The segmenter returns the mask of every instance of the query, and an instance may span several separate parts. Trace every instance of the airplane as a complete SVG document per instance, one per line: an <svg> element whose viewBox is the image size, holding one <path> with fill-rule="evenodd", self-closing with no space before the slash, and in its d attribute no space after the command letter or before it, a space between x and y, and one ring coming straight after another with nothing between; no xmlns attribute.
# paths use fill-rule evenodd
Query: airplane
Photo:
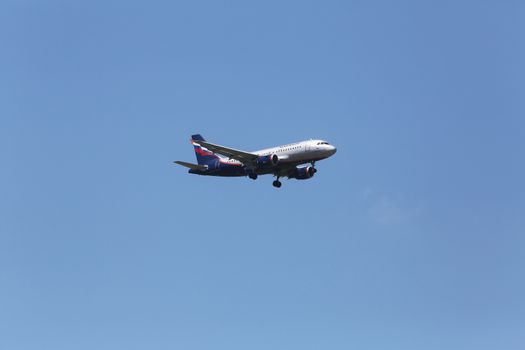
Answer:
<svg viewBox="0 0 525 350"><path fill-rule="evenodd" d="M337 148L323 140L315 140L303 141L261 150L252 152L243 151L207 142L200 134L191 135L191 142L194 148L198 164L179 161L173 161L177 164L189 168L189 173L200 175L233 177L247 176L251 179L256 180L258 175L271 174L277 179L273 182L273 187L280 188L282 184L279 180L282 176L299 180L311 179L317 171L315 167L316 161L328 158L336 153ZM307 163L312 165L299 167Z"/></svg>

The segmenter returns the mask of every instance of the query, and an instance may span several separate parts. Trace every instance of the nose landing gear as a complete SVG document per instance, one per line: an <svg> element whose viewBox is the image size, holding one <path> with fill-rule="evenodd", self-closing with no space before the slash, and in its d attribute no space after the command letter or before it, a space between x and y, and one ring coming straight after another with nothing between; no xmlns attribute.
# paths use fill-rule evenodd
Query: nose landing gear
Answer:
<svg viewBox="0 0 525 350"><path fill-rule="evenodd" d="M254 173L252 173L248 175L250 179L255 180L257 179L258 175Z"/></svg>

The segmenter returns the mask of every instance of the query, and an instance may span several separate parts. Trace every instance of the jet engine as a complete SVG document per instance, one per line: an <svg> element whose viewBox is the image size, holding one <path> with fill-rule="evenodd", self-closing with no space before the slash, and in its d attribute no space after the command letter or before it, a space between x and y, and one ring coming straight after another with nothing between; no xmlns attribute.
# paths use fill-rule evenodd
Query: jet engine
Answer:
<svg viewBox="0 0 525 350"><path fill-rule="evenodd" d="M290 178L294 178L299 180L303 180L312 178L317 171L314 167L309 166L307 167L296 168L294 172L290 177Z"/></svg>
<svg viewBox="0 0 525 350"><path fill-rule="evenodd" d="M269 154L271 155L261 156L257 159L257 164L262 167L276 166L279 162L279 158L277 154Z"/></svg>

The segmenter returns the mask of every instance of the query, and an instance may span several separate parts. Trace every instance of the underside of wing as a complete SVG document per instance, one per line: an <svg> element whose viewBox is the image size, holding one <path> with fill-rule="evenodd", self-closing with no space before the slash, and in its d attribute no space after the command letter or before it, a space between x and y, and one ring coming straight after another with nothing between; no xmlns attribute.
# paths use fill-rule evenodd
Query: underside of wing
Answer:
<svg viewBox="0 0 525 350"><path fill-rule="evenodd" d="M286 164L283 164L277 167L277 169L275 169L274 174L285 177L285 176L289 176L295 171L296 167L296 163L290 163Z"/></svg>
<svg viewBox="0 0 525 350"><path fill-rule="evenodd" d="M293 176L297 170L298 167L306 163L301 161L299 162L282 163L275 168L273 170L273 174L276 175L283 177L289 177L289 178Z"/></svg>
<svg viewBox="0 0 525 350"><path fill-rule="evenodd" d="M192 141L206 148L214 153L220 154L239 161L243 163L251 163L255 161L259 156L256 154L251 153L223 146L210 143L205 141L197 140Z"/></svg>

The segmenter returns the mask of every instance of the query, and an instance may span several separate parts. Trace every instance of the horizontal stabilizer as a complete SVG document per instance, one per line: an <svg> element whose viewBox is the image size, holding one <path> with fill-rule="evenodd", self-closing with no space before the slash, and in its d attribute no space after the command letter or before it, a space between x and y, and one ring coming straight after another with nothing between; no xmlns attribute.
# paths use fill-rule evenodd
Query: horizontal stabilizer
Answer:
<svg viewBox="0 0 525 350"><path fill-rule="evenodd" d="M193 164L191 163L179 161L174 161L174 163L194 170L198 170L203 171L207 170L208 167L204 165Z"/></svg>

